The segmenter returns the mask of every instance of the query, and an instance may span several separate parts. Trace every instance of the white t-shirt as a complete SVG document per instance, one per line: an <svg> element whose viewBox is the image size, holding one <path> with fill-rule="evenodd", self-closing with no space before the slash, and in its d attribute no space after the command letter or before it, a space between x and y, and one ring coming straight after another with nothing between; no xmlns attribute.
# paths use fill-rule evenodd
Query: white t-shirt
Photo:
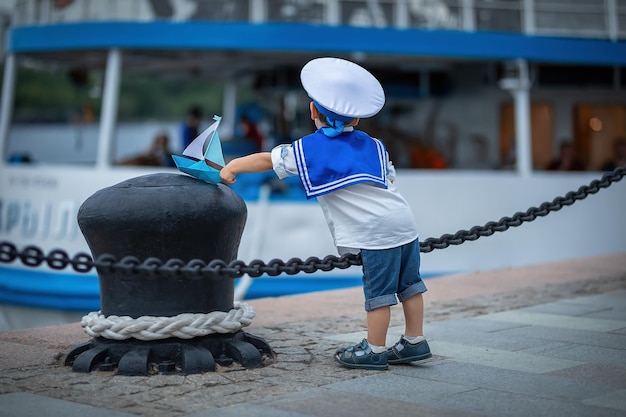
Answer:
<svg viewBox="0 0 626 417"><path fill-rule="evenodd" d="M387 154L388 189L373 184L362 183L345 187L324 195L317 197L339 253L358 253L360 249L386 249L401 246L414 240L418 237L418 233L413 214L407 202L398 192L393 183L395 179L395 169ZM292 144L279 145L271 151L271 155L274 171L280 179L298 174Z"/></svg>

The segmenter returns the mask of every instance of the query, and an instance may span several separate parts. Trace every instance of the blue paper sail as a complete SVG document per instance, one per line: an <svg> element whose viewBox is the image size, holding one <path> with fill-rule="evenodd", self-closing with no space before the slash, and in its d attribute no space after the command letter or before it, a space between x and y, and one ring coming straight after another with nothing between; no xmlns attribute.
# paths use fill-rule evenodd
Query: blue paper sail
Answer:
<svg viewBox="0 0 626 417"><path fill-rule="evenodd" d="M175 163L179 170L203 181L216 184L222 182L219 173L225 164L222 148L217 129L221 120L220 116L214 116L215 122L204 131L186 147L183 153L184 157L172 155Z"/></svg>

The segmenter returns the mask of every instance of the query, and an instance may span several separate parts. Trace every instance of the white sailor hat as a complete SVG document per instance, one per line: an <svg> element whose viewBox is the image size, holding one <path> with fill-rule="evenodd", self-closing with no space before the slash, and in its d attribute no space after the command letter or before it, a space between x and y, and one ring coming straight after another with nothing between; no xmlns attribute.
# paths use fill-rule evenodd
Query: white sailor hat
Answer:
<svg viewBox="0 0 626 417"><path fill-rule="evenodd" d="M385 102L385 96L382 86L372 74L362 67L352 62L338 58L326 57L311 60L301 69L301 80L303 87L309 96L315 103L317 107L321 106L335 115L342 116L335 119L348 121L354 118L364 118L373 116L381 110Z"/></svg>

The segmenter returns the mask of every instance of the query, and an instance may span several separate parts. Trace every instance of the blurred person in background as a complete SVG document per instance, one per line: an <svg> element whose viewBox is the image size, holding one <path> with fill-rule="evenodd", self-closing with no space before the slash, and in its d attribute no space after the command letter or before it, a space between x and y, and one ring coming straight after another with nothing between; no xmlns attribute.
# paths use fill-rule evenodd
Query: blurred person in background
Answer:
<svg viewBox="0 0 626 417"><path fill-rule="evenodd" d="M163 133L158 133L155 137L149 149L145 153L123 160L118 165L158 166L173 167L174 163L172 157L171 158L172 153L169 148L169 138L167 134Z"/></svg>
<svg viewBox="0 0 626 417"><path fill-rule="evenodd" d="M602 171L612 171L618 167L622 167L626 165L626 137L617 137L614 142L614 158L606 162L602 167Z"/></svg>
<svg viewBox="0 0 626 417"><path fill-rule="evenodd" d="M183 149L187 147L199 134L199 128L202 115L202 112L199 106L195 105L188 110L186 119L182 127L182 139Z"/></svg>
<svg viewBox="0 0 626 417"><path fill-rule="evenodd" d="M568 141L563 141L560 146L559 158L555 159L550 162L546 169L550 171L584 171L585 167L583 163L579 160L576 154L575 149L572 143Z"/></svg>

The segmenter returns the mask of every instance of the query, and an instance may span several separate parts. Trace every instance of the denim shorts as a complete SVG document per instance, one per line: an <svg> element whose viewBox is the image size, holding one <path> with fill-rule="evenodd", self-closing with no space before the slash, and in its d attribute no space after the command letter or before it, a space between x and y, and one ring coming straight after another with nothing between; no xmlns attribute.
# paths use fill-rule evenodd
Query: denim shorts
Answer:
<svg viewBox="0 0 626 417"><path fill-rule="evenodd" d="M395 248L376 250L361 250L361 255L363 267L363 284L365 299L365 310L370 311L382 307L396 305L399 298L401 302L417 294L425 292L427 289L419 274L420 264L420 250L418 238L412 242Z"/></svg>

